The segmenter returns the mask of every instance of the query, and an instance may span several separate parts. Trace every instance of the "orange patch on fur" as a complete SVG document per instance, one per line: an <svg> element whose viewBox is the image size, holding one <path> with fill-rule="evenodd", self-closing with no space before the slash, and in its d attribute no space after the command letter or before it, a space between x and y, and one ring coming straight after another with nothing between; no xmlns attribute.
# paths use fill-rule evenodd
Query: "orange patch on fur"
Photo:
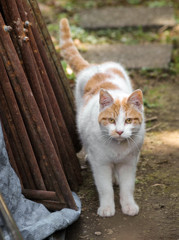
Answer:
<svg viewBox="0 0 179 240"><path fill-rule="evenodd" d="M95 89L96 85L98 85L102 82L103 82L108 78L111 76L108 74L102 73L98 73L94 75L87 83L84 90L84 94L88 94L92 89Z"/></svg>
<svg viewBox="0 0 179 240"><path fill-rule="evenodd" d="M112 83L106 80L112 77L111 76L110 74L102 73L98 73L94 75L87 83L84 90L84 96L86 99L87 102L89 99L100 91L100 89L111 90L119 89L119 87L113 83Z"/></svg>
<svg viewBox="0 0 179 240"><path fill-rule="evenodd" d="M108 71L113 73L117 75L121 78L125 79L125 78L122 72L119 70L115 68L109 68Z"/></svg>
<svg viewBox="0 0 179 240"><path fill-rule="evenodd" d="M98 122L104 124L102 125L106 125L109 124L108 119L108 118L112 118L117 119L117 117L118 117L121 106L121 104L119 100L118 100L114 102L111 106L107 108L99 114L98 121Z"/></svg>
<svg viewBox="0 0 179 240"><path fill-rule="evenodd" d="M121 106L124 110L126 113L126 118L131 118L133 119L133 123L136 124L140 123L141 125L142 119L142 114L130 104L127 102L127 98L124 98L122 101Z"/></svg>
<svg viewBox="0 0 179 240"><path fill-rule="evenodd" d="M102 83L97 85L88 92L85 94L92 95L90 96L97 94L100 90L101 89L110 90L114 90L119 88L114 84L110 82L102 82Z"/></svg>

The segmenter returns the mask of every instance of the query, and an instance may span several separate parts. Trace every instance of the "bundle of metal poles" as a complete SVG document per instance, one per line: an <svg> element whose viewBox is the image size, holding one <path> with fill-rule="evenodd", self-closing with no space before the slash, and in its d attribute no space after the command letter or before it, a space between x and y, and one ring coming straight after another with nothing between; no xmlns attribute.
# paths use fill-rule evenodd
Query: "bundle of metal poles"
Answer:
<svg viewBox="0 0 179 240"><path fill-rule="evenodd" d="M64 207L76 208L71 190L77 191L81 180L80 166L76 154L80 147L76 132L74 112L73 97L59 60L37 4L36 0L0 0L0 115L3 127L7 150L11 164L18 175L20 179L24 195L29 198L42 203L51 210L58 210Z"/></svg>

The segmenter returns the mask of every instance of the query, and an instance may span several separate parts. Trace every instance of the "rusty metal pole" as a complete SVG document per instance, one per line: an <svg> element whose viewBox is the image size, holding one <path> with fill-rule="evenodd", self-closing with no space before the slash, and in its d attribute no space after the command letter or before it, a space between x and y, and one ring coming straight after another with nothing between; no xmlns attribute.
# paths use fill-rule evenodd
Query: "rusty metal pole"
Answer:
<svg viewBox="0 0 179 240"><path fill-rule="evenodd" d="M59 151L57 148L57 153L60 152L60 155L63 160L62 160L68 180L72 189L76 191L78 188L78 184L77 180L80 176L80 170L76 177L73 169L72 163L78 163L78 161L67 129L65 124L57 102L48 77L44 66L41 58L39 54L37 46L30 27L28 29L29 44L30 43L33 51L34 57L34 64L31 68L31 72L35 65L34 74L37 73L38 79L35 80L35 77L32 78L31 86L34 86L34 79L36 85L39 80L39 84L38 88L36 87L37 93L34 93L35 96L40 93L41 88L42 89L42 93L45 100L45 103L48 110L49 115L53 120L53 124L56 119L57 127L53 130L56 137L56 141L54 139L53 143L57 141L59 147ZM27 20L23 6L19 0L16 2L23 21L26 22ZM27 49L22 49L22 55L27 53ZM30 63L24 61L25 66ZM52 125L54 128L56 125ZM43 102L37 99L38 101ZM56 118L55 117L56 114Z"/></svg>
<svg viewBox="0 0 179 240"><path fill-rule="evenodd" d="M76 129L74 110L75 109L74 105L74 101L71 89L69 87L68 81L66 78L63 70L59 60L56 55L54 47L49 34L42 17L36 1L31 1L27 0L23 2L25 11L27 12L29 21L32 23L32 30L42 59L53 88L53 89L64 119L71 138L77 152L81 149L81 146ZM28 1L30 4L32 11L29 10L29 6ZM34 17L38 20L34 21ZM40 32L43 31L43 35L42 32ZM38 30L37 28L38 25ZM41 33L41 38L40 36ZM70 100L70 105L69 103Z"/></svg>
<svg viewBox="0 0 179 240"><path fill-rule="evenodd" d="M34 123L35 129L39 137L47 157L48 163L49 163L51 167L58 184L59 184L59 189L61 189L63 195L69 207L73 208L71 209L76 209L76 205L75 203L68 184L66 178L64 174L53 145L51 141L48 133L38 108L31 90L27 81L25 81L26 77L23 71L22 72L22 67L19 61L19 60L15 54L15 50L13 45L8 35L4 32L3 27L5 25L1 14L0 15L0 38L4 40L4 46L9 57L9 59L13 59L12 63L12 67L17 70L16 71L17 79L21 79L21 82L20 87L23 91L23 95L25 99L32 117ZM14 11L15 11L13 1L8 1L8 3L11 3ZM57 191L57 196L58 194L58 188Z"/></svg>
<svg viewBox="0 0 179 240"><path fill-rule="evenodd" d="M35 189L35 185L27 164L25 155L16 129L6 101L4 94L0 85L0 103L1 101L0 110L1 118L4 123L7 123L5 124L4 125L5 131L8 132L9 136L11 136L10 139L10 143L11 147L14 146L14 152L16 152L16 162L18 166L19 171L23 180L24 185L26 188L30 188Z"/></svg>
<svg viewBox="0 0 179 240"><path fill-rule="evenodd" d="M10 83L2 60L0 56L0 67L2 76L0 84L2 87L9 109L11 113L12 118L21 142L27 161L28 164L35 183L37 189L46 190L43 180L38 166L36 160L30 141L22 118L21 115L15 96ZM13 107L10 106L14 105L13 106Z"/></svg>
<svg viewBox="0 0 179 240"><path fill-rule="evenodd" d="M46 72L46 68L45 68L36 43L36 40L31 30L31 25L33 29L34 27L34 22L33 20L33 24L28 22L29 23L27 28L28 30L28 35L30 39L30 43L39 69L39 73L40 73L43 79L43 82L41 85L43 90L43 83L46 89L46 93L47 91L51 104L49 103L48 98L46 98L46 103L48 110L51 119L53 119L53 123L52 126L55 127L54 132L55 133L57 142L59 146L59 150L61 153L61 157L62 155L64 160L63 162L64 168L65 166L67 176L72 185L74 185L75 181L75 179L71 176L75 175L73 173L74 170L78 183L81 183L81 171L78 159L77 158L73 148L72 142L67 129L61 112L52 88L50 81ZM29 13L24 15L25 11L20 3L22 2L18 0L17 2L19 7L18 8L22 18L22 19L26 24L28 17L29 19ZM59 130L57 130L56 123L54 118L54 114L56 116L56 120L58 124L59 128ZM67 153L64 152L64 149L67 149ZM61 139L61 134L65 140ZM36 34L36 37L40 35ZM48 107L50 105L49 104L52 106ZM44 54L45 56L45 51ZM65 160L67 159L68 161Z"/></svg>

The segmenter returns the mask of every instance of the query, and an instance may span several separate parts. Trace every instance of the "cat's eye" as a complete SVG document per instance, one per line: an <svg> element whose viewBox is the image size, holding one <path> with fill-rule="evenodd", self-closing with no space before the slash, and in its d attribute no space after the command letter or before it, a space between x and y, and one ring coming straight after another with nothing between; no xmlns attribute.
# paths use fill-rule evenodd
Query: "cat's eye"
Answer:
<svg viewBox="0 0 179 240"><path fill-rule="evenodd" d="M127 118L125 121L126 124L128 124L132 123L132 118Z"/></svg>
<svg viewBox="0 0 179 240"><path fill-rule="evenodd" d="M109 123L114 124L115 123L115 119L111 118L108 118Z"/></svg>

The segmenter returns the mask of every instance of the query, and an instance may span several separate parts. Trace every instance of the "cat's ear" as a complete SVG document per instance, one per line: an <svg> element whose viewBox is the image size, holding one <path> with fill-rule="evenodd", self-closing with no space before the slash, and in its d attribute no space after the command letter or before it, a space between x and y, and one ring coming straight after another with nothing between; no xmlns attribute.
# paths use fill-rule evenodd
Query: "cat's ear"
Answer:
<svg viewBox="0 0 179 240"><path fill-rule="evenodd" d="M104 108L113 104L113 99L111 95L106 91L102 89L100 91L99 104L100 102L100 110L103 110Z"/></svg>
<svg viewBox="0 0 179 240"><path fill-rule="evenodd" d="M130 104L134 105L134 108L135 106L138 110L142 111L143 107L143 95L141 90L139 89L135 90L128 98L128 101L126 101Z"/></svg>

